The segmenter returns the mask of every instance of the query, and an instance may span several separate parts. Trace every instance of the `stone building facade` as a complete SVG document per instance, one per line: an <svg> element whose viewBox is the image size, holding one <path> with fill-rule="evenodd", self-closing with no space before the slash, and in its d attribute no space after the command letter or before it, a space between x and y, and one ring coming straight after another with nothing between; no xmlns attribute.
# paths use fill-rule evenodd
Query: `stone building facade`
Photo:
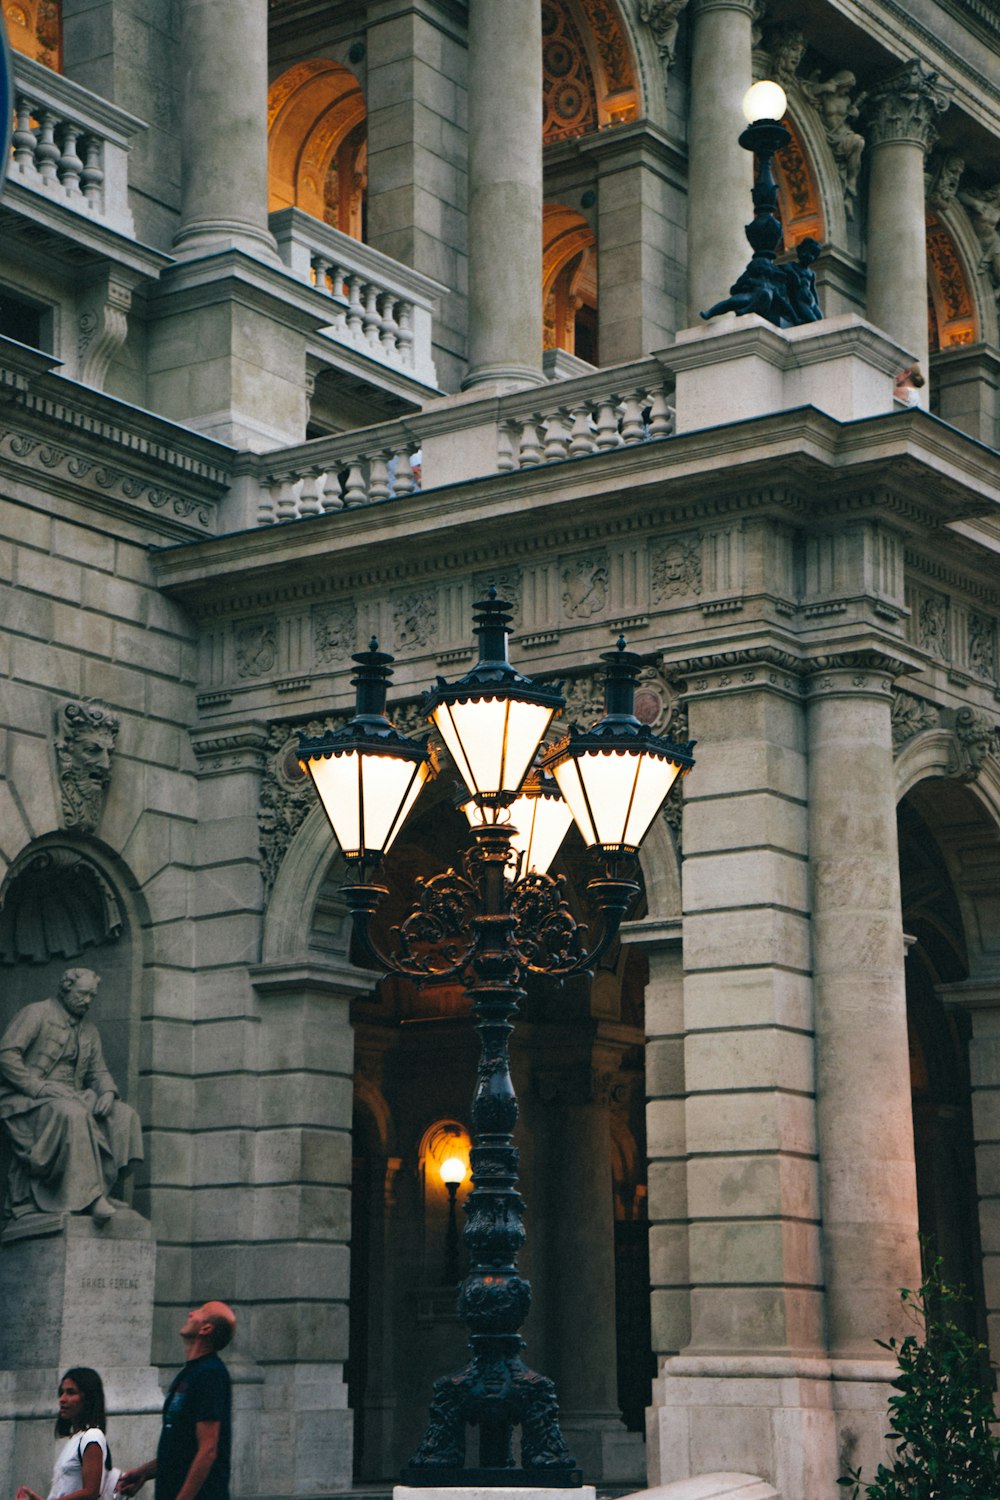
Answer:
<svg viewBox="0 0 1000 1500"><path fill-rule="evenodd" d="M0 1261L82 1308L80 1346L0 1334L0 1476L41 1485L59 1363L102 1365L123 1461L155 1430L155 1380L179 1356L175 1330L193 1298L236 1304L237 1493L316 1495L392 1477L418 1440L432 1378L463 1357L442 1255L447 1219L441 1152L466 1149L474 1051L462 992L383 981L354 961L341 894L343 865L295 758L296 731L350 712L350 655L373 634L395 655L399 723L414 728L422 688L470 662L472 603L491 582L515 603L512 658L526 672L565 680L569 717L597 716L597 658L621 630L646 657L640 717L698 740L697 763L643 851L643 900L591 986L531 991L514 1045L535 1308L525 1329L533 1365L557 1380L566 1434L590 1480L639 1486L721 1469L762 1475L788 1500L820 1500L848 1465L878 1462L891 1367L874 1341L899 1331L898 1288L918 1278L921 1229L972 1294L970 1322L1000 1360L1000 656L1000 397L1000 23L987 0L23 0L6 7L17 97L12 156L0 204L0 683L3 735L0 769L0 1023L79 961L103 976L96 1014L110 1067L145 1124L146 1158L133 1187L143 1273L122 1290L123 1324L65 1269L77 1240L94 1268L109 1251L89 1224L0 1247ZM751 159L738 145L744 89L762 75L784 84L792 141L776 163L786 252L812 234L823 321L783 331L752 317L699 320L745 266ZM392 899L460 857L462 826L447 771L426 791L398 845ZM893 404L893 376L916 359L930 378L916 406ZM582 910L585 851L569 839L559 863ZM66 726L85 722L97 737L86 750Z"/></svg>

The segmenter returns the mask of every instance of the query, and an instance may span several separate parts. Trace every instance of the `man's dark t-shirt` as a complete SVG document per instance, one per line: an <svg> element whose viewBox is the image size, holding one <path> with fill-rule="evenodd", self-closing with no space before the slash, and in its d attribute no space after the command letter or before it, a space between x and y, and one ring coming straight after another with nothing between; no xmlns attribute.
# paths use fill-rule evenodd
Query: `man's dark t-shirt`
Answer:
<svg viewBox="0 0 1000 1500"><path fill-rule="evenodd" d="M167 1393L163 1409L163 1424L157 1452L155 1500L174 1500L183 1484L198 1448L196 1424L200 1422L220 1422L218 1454L199 1492L198 1500L229 1500L231 1436L231 1384L228 1371L218 1355L211 1353L188 1362L174 1379Z"/></svg>

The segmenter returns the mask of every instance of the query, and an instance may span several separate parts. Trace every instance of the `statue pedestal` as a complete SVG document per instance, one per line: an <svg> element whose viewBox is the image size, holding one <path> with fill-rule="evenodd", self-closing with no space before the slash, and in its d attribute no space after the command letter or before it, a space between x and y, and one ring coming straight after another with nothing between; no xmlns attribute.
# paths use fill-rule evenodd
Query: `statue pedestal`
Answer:
<svg viewBox="0 0 1000 1500"><path fill-rule="evenodd" d="M163 1396L151 1360L155 1249L150 1223L132 1210L122 1208L100 1229L89 1216L66 1216L62 1233L13 1240L0 1248L0 1392L0 1494L12 1494L20 1483L47 1494L53 1458L53 1427L59 1378L70 1365L88 1365L100 1372L105 1388L113 1463L126 1469L155 1455Z"/></svg>

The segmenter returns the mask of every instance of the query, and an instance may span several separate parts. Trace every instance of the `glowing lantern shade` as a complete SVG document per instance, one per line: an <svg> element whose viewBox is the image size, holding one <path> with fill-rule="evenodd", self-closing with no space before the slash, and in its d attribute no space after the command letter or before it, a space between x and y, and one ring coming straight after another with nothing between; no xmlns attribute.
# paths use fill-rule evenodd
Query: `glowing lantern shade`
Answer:
<svg viewBox="0 0 1000 1500"><path fill-rule="evenodd" d="M552 862L573 820L572 812L561 795L555 782L534 767L525 779L521 792L510 806L509 821L512 826L511 847L519 856L517 868L511 867L505 872L510 880L524 874L535 873L544 874ZM461 805L472 827L481 824L483 816L475 801L470 799Z"/></svg>
<svg viewBox="0 0 1000 1500"><path fill-rule="evenodd" d="M416 741L400 733L384 715L392 656L379 651L374 637L369 651L355 654L356 714L344 728L314 738L300 732L299 753L301 766L311 777L344 856L351 864L377 859L389 849L433 768L426 741Z"/></svg>
<svg viewBox="0 0 1000 1500"><path fill-rule="evenodd" d="M461 1158L453 1155L440 1164L440 1175L446 1186L453 1186L457 1188L464 1180L468 1170L465 1161Z"/></svg>
<svg viewBox="0 0 1000 1500"><path fill-rule="evenodd" d="M677 743L655 734L634 716L634 687L643 658L625 650L625 640L620 637L617 650L606 654L605 716L587 732L574 729L542 759L543 768L553 773L587 846L600 848L607 853L634 853L638 849L661 808L677 776L692 768L694 742Z"/></svg>
<svg viewBox="0 0 1000 1500"><path fill-rule="evenodd" d="M425 710L436 726L478 807L507 806L514 800L554 714L564 705L560 693L534 683L510 665L506 640L510 631L511 605L498 599L494 587L484 601L478 601L475 631L479 638L479 661L462 679L450 684L441 678L425 702Z"/></svg>

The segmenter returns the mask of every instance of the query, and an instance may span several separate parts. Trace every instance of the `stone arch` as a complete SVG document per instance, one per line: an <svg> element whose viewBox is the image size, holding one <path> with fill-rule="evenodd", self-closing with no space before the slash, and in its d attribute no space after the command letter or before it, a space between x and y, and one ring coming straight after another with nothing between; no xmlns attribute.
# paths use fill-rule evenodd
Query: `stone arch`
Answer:
<svg viewBox="0 0 1000 1500"><path fill-rule="evenodd" d="M927 210L928 308L929 349L932 354L942 349L988 340L995 342L999 333L995 299L972 269L978 265L981 252L964 210L954 204Z"/></svg>
<svg viewBox="0 0 1000 1500"><path fill-rule="evenodd" d="M559 348L597 364L597 259L596 234L582 214L562 204L545 204L543 211L543 342L546 349Z"/></svg>
<svg viewBox="0 0 1000 1500"><path fill-rule="evenodd" d="M360 82L346 66L329 58L313 58L295 64L271 83L268 99L269 212L294 206L356 239L364 239L364 203L366 184L367 131L366 108Z"/></svg>
<svg viewBox="0 0 1000 1500"><path fill-rule="evenodd" d="M665 818L661 816L656 820L641 849L639 857L645 888L647 907L646 922L681 920L682 912L680 858L674 837Z"/></svg>
<svg viewBox="0 0 1000 1500"><path fill-rule="evenodd" d="M62 0L4 0L3 16L6 21L9 39L12 48L57 72L62 72Z"/></svg>
<svg viewBox="0 0 1000 1500"><path fill-rule="evenodd" d="M262 964L267 965L301 961L309 946L312 923L321 890L336 865L344 866L322 807L317 803L307 815L291 843L279 868L265 913L262 947ZM346 908L342 908L341 939L333 938L332 947L341 959L346 959L349 947L349 929Z"/></svg>
<svg viewBox="0 0 1000 1500"><path fill-rule="evenodd" d="M641 112L641 97L635 51L629 31L617 6L605 0L542 0L543 62L543 137L546 143L580 136L602 128L636 119Z"/></svg>

